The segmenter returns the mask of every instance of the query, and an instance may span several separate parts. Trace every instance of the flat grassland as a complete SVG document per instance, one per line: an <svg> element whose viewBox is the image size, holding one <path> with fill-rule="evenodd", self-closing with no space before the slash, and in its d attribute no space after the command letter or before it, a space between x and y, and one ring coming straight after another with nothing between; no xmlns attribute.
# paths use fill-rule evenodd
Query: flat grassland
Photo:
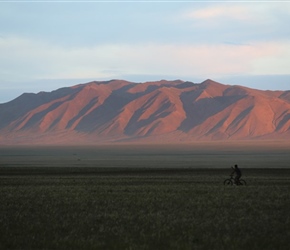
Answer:
<svg viewBox="0 0 290 250"><path fill-rule="evenodd" d="M272 142L263 144L241 143L237 144L227 143L211 143L161 146L135 145L72 147L0 147L0 249L288 249L290 242L290 147L285 143ZM243 170L243 177L247 182L248 186L224 186L223 181L230 173L230 166L237 163Z"/></svg>

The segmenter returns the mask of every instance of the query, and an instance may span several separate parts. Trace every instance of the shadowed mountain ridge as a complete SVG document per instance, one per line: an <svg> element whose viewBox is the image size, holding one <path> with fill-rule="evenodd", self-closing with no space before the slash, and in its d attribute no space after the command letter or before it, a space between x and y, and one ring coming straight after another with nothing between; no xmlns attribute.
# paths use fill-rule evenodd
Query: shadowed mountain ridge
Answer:
<svg viewBox="0 0 290 250"><path fill-rule="evenodd" d="M98 143L119 141L170 142L202 140L281 139L290 139L290 91L264 91L241 86L225 85L208 79L201 83L186 82L181 80L171 81L162 80L154 82L136 83L122 80L96 81L60 89L50 92L41 92L37 94L24 94L9 102L0 105L0 143L51 143L52 139L56 143Z"/></svg>

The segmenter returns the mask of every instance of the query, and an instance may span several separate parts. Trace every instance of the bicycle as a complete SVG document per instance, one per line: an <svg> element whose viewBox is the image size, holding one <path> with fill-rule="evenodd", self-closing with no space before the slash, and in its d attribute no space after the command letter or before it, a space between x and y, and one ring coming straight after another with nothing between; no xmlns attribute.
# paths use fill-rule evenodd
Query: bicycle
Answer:
<svg viewBox="0 0 290 250"><path fill-rule="evenodd" d="M237 184L236 181L234 177L232 176L234 175L230 175L231 178L229 178L225 180L224 179L224 183L223 181L224 185L235 185L233 184L238 185L247 185L245 180L241 179L240 178Z"/></svg>

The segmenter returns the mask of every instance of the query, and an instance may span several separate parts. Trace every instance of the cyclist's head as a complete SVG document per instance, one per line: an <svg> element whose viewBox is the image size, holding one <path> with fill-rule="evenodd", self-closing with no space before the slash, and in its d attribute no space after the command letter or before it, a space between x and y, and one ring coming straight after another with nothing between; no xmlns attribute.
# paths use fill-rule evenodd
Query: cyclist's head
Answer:
<svg viewBox="0 0 290 250"><path fill-rule="evenodd" d="M236 164L235 167L236 168L239 166Z"/></svg>

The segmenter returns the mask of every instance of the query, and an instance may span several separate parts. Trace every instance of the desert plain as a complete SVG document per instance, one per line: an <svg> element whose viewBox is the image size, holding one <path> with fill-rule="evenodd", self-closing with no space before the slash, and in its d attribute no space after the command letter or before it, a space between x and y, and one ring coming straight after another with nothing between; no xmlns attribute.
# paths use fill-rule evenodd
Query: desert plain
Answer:
<svg viewBox="0 0 290 250"><path fill-rule="evenodd" d="M288 249L290 242L290 167L290 143L286 141L229 141L227 142L203 142L180 144L157 145L125 144L78 146L0 146L0 211L1 215L0 234L0 249L7 249ZM247 186L224 186L223 182L229 175L234 164L238 164L243 172L243 177L247 182Z"/></svg>
<svg viewBox="0 0 290 250"><path fill-rule="evenodd" d="M225 169L237 164L242 168L252 169L253 168L290 168L290 141L225 141L203 142L176 144L123 144L83 145L66 146L68 145L44 146L37 145L31 146L27 145L15 146L0 146L0 167L74 167L121 168L174 168L178 169L187 168L196 168Z"/></svg>

